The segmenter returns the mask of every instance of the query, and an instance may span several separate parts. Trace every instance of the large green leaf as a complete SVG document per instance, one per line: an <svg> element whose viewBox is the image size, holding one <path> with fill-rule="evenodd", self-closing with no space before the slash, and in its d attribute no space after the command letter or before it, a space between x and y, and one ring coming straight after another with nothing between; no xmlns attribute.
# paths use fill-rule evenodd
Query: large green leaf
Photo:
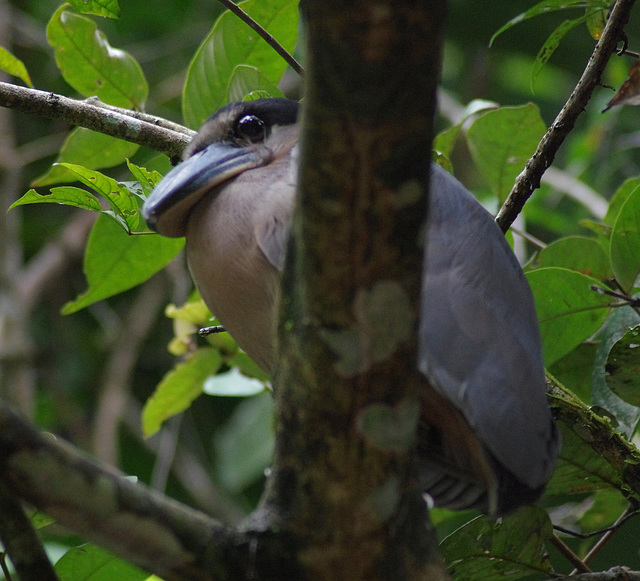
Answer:
<svg viewBox="0 0 640 581"><path fill-rule="evenodd" d="M83 166L89 169L97 169L113 167L122 163L127 159L133 156L139 148L139 145L99 133L83 128L77 128L69 133L59 152L56 163L71 163ZM78 178L68 170L59 165L55 165L43 175L37 178L32 182L33 186L38 187L57 183L74 181Z"/></svg>
<svg viewBox="0 0 640 581"><path fill-rule="evenodd" d="M609 387L616 395L626 402L640 408L640 324L626 332L613 346L609 354L606 366L606 380Z"/></svg>
<svg viewBox="0 0 640 581"><path fill-rule="evenodd" d="M166 238L156 235L127 235L109 216L101 215L92 229L85 253L84 270L89 286L88 290L73 301L67 303L62 310L62 314L71 314L93 303L129 289L145 281L153 274L160 270L174 258L184 245L184 240Z"/></svg>
<svg viewBox="0 0 640 581"><path fill-rule="evenodd" d="M205 380L216 373L220 368L223 362L222 356L217 349L209 348L200 348L186 358L184 362L180 363L164 377L144 406L142 414L142 424L145 437L150 437L158 431L164 421L188 408L195 399L202 394Z"/></svg>
<svg viewBox="0 0 640 581"><path fill-rule="evenodd" d="M615 224L622 207L632 193L633 193L638 189L640 189L640 177L626 179L615 193L609 202L609 206L603 220L604 224L612 226Z"/></svg>
<svg viewBox="0 0 640 581"><path fill-rule="evenodd" d="M602 281L608 281L613 275L608 256L598 239L581 236L570 236L556 240L550 244L539 253L537 262L540 267L560 267L579 272Z"/></svg>
<svg viewBox="0 0 640 581"><path fill-rule="evenodd" d="M256 32L227 10L216 22L212 30L199 48L190 65L183 93L183 116L186 126L197 128L216 110L225 103L229 87L229 81L235 68L239 65L255 66L272 85L278 84L286 68L286 64L265 41L258 36ZM298 26L298 0L273 0L269 2L254 0L248 0L238 5L260 24L288 51L292 51L296 42Z"/></svg>
<svg viewBox="0 0 640 581"><path fill-rule="evenodd" d="M575 271L556 267L534 269L526 274L533 293L542 336L544 360L547 367L571 351L595 332L601 325L607 315L610 298L594 291L590 287L601 285L599 281Z"/></svg>
<svg viewBox="0 0 640 581"><path fill-rule="evenodd" d="M523 169L527 161L535 151L538 144L546 129L537 106L532 104L517 107L507 107L486 111L472 123L467 132L467 140L473 160L502 204L511 190L517 176Z"/></svg>
<svg viewBox="0 0 640 581"><path fill-rule="evenodd" d="M640 187L634 189L622 206L619 212L611 235L610 248L611 263L616 280L623 290L630 292L640 271Z"/></svg>
<svg viewBox="0 0 640 581"><path fill-rule="evenodd" d="M640 462L640 453L637 447L622 434L619 426L609 416L599 415L553 379L549 378L547 394L553 410L553 414L562 430L563 442L560 461L546 490L553 494L581 494L598 490L617 490L630 499L638 500L638 466Z"/></svg>
<svg viewBox="0 0 640 581"><path fill-rule="evenodd" d="M506 581L515 580L537 573L550 574L551 566L544 543L553 535L552 524L545 510L539 507L524 507L508 517L495 521L487 517L477 517L444 539L440 545L440 550L451 575L455 581L494 581L498 579Z"/></svg>
<svg viewBox="0 0 640 581"><path fill-rule="evenodd" d="M587 443L576 435L574 431L560 421L559 425L562 435L562 447L554 473L546 488L546 493L552 495L563 495L582 494L603 489L613 489L621 490L623 486L621 477L611 465Z"/></svg>
<svg viewBox="0 0 640 581"><path fill-rule="evenodd" d="M92 544L87 544L67 551L54 566L60 581L112 581L116 580L137 581L142 581L149 578L149 574L125 561L115 557L103 549Z"/></svg>
<svg viewBox="0 0 640 581"><path fill-rule="evenodd" d="M56 62L65 80L76 90L85 96L98 96L103 102L120 107L142 109L148 95L148 85L140 66L128 52L111 47L106 38L91 19L79 15L70 10L68 5L63 5L53 15L47 26L47 39L55 51Z"/></svg>
<svg viewBox="0 0 640 581"><path fill-rule="evenodd" d="M611 391L606 379L608 374L607 367L610 351L618 340L631 328L640 324L640 317L632 307L621 307L612 310L607 317L593 339L597 347L592 369L591 403L606 410L610 414L614 416L617 423L617 429L629 437L633 434L637 423L640 419L640 408L631 405L621 399Z"/></svg>

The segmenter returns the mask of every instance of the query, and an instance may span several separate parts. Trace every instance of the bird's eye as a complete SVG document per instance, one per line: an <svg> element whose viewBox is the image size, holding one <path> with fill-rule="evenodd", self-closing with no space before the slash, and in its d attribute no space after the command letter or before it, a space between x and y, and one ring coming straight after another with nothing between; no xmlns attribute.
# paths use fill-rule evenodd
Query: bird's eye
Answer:
<svg viewBox="0 0 640 581"><path fill-rule="evenodd" d="M246 115L238 120L236 127L236 135L240 138L249 142L255 143L264 140L267 134L267 126L263 120L254 115Z"/></svg>

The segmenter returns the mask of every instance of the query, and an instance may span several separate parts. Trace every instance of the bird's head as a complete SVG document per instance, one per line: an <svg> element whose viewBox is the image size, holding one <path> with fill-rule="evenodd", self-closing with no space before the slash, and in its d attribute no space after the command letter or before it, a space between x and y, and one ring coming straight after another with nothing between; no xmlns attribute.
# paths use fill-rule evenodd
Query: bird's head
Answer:
<svg viewBox="0 0 640 581"><path fill-rule="evenodd" d="M190 212L200 199L206 194L242 172L267 165L290 153L298 138L296 123L299 105L296 101L285 99L260 99L252 101L233 103L221 108L205 122L183 154L183 162L169 172L145 202L142 212L144 219L152 230L169 237L180 237L185 235Z"/></svg>

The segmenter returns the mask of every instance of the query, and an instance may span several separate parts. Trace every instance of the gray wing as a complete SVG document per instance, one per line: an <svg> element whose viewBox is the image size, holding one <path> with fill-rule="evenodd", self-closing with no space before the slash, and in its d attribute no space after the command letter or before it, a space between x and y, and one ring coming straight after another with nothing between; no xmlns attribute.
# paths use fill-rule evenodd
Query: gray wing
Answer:
<svg viewBox="0 0 640 581"><path fill-rule="evenodd" d="M420 347L420 368L436 389L458 407L481 440L499 461L524 483L534 489L547 482L553 468L557 441L547 402L540 341L532 295L521 268L493 219L464 188L459 182L439 166L432 164L432 179L426 261L423 277Z"/></svg>
<svg viewBox="0 0 640 581"><path fill-rule="evenodd" d="M298 147L297 144L292 150L289 160L278 165L276 170L270 172L270 182L261 184L259 210L256 215L255 224L255 234L258 245L269 262L280 272L284 269L287 242L292 218L297 178L298 158Z"/></svg>

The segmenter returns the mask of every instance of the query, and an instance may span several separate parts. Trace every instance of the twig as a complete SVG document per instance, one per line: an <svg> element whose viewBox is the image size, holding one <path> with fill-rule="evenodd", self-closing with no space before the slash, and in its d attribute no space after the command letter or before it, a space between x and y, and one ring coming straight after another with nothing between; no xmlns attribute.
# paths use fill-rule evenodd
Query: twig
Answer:
<svg viewBox="0 0 640 581"><path fill-rule="evenodd" d="M254 30L277 52L298 75L302 76L303 70L299 62L265 29L238 6L230 0L219 0L220 3L233 13Z"/></svg>
<svg viewBox="0 0 640 581"><path fill-rule="evenodd" d="M15 109L25 113L64 121L72 125L80 126L131 142L150 147L171 157L179 156L186 145L194 134L188 130L178 131L159 126L156 122L135 118L141 114L119 109L96 105L90 102L76 100L52 93L0 82L0 106Z"/></svg>
<svg viewBox="0 0 640 581"><path fill-rule="evenodd" d="M640 572L629 570L627 567L617 566L605 571L599 572L583 573L566 577L554 577L552 581L558 581L565 578L571 581L640 581Z"/></svg>
<svg viewBox="0 0 640 581"><path fill-rule="evenodd" d="M584 557L583 563L587 564L593 560L593 559L600 551L611 539L615 533L619 530L621 526L631 515L635 514L636 510L634 506L630 505L620 516L616 521L610 530L606 532Z"/></svg>
<svg viewBox="0 0 640 581"><path fill-rule="evenodd" d="M517 178L515 185L497 216L496 221L503 231L507 231L535 189L539 188L541 178L546 169L551 165L559 148L574 126L577 119L585 108L596 86L600 84L603 71L611 55L616 49L619 41L624 38L624 28L629 18L635 0L618 0L613 8L602 35L576 87L553 123L540 142L536 151L527 163L525 168Z"/></svg>
<svg viewBox="0 0 640 581"><path fill-rule="evenodd" d="M577 571L588 573L592 571L560 538L554 534L550 538L551 542L566 559L575 567Z"/></svg>
<svg viewBox="0 0 640 581"><path fill-rule="evenodd" d="M214 334L226 332L226 329L222 326L210 326L206 327L198 329L198 336L205 337L211 334Z"/></svg>
<svg viewBox="0 0 640 581"><path fill-rule="evenodd" d="M630 519L638 514L634 508L631 509L627 509L619 519L612 525L606 528L586 533L579 533L570 529L557 525L553 525L554 530L558 531L570 536L581 539L588 539L592 537L601 535L619 529L621 525L625 523Z"/></svg>

